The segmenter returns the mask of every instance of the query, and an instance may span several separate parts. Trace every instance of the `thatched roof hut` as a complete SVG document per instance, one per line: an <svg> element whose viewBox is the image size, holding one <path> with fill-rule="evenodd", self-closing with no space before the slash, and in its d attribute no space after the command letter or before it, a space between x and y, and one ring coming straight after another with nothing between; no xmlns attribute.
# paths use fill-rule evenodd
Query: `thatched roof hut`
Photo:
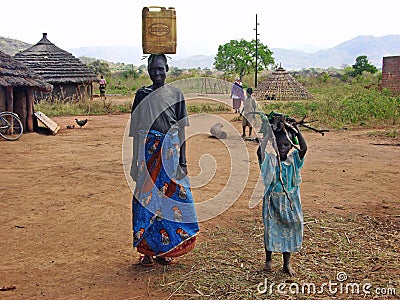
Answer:
<svg viewBox="0 0 400 300"><path fill-rule="evenodd" d="M64 100L78 100L87 97L92 97L92 93L93 87L91 82L98 81L96 76L86 65L76 58L70 53L57 47L47 39L47 33L43 33L43 37L38 43L27 49L16 54L15 58L31 68L45 79L49 83L53 85L53 93L52 98Z"/></svg>
<svg viewBox="0 0 400 300"><path fill-rule="evenodd" d="M270 100L293 100L310 99L314 99L313 95L306 90L303 85L296 81L294 77L287 72L284 68L280 67L274 71L264 80L258 83L258 85L253 94L255 98L261 100L265 99Z"/></svg>
<svg viewBox="0 0 400 300"><path fill-rule="evenodd" d="M18 114L24 126L24 131L33 131L33 95L34 91L51 92L53 87L48 83L39 75L22 63L16 60L12 57L0 51L0 111L10 111Z"/></svg>

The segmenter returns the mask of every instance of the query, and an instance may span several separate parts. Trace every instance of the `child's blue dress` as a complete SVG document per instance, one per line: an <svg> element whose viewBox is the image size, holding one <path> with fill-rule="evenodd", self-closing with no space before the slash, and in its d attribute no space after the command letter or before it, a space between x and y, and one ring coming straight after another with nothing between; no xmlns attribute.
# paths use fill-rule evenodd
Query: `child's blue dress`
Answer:
<svg viewBox="0 0 400 300"><path fill-rule="evenodd" d="M264 193L263 202L264 242L267 250L274 252L295 252L301 250L303 235L303 216L300 197L300 189L299 185L301 181L300 171L305 161L300 159L298 151L295 150L290 153L285 161L281 162L282 170L282 179L290 199L288 199L282 187L279 177L279 169L277 157L265 151L265 156L264 160L260 165L261 172L265 189Z"/></svg>

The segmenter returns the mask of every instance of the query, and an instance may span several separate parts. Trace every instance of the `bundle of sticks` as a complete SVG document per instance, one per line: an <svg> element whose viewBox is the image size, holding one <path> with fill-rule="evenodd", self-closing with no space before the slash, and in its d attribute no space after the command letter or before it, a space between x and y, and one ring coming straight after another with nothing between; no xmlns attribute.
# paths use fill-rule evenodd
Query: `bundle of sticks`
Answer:
<svg viewBox="0 0 400 300"><path fill-rule="evenodd" d="M329 132L329 130L324 129L320 130L313 127L307 123L316 121L312 121L306 122L304 117L299 121L284 114L272 111L268 116L262 112L253 112L253 114L260 114L262 122L260 130L264 138L272 135L268 135L268 132L273 132L282 131L285 133L293 147L299 150L298 145L297 137L298 130L298 126L302 126L309 129L319 133L323 136L325 132ZM275 151L278 162L279 170L279 174L278 178L282 185L283 190L289 200L291 209L293 209L291 199L289 194L286 190L284 183L282 179L282 169L279 152L275 141L272 144ZM289 131L293 132L293 141L289 138L288 133Z"/></svg>
<svg viewBox="0 0 400 300"><path fill-rule="evenodd" d="M313 127L308 124L316 121L317 120L305 121L306 117L305 115L300 121L298 121L284 114L272 111L269 115L262 112L252 112L252 114L260 114L262 121L260 132L265 135L267 131L269 125L274 131L287 130L291 130L297 133L296 126L301 126L307 128L324 136L325 132L330 132L326 129L318 129Z"/></svg>

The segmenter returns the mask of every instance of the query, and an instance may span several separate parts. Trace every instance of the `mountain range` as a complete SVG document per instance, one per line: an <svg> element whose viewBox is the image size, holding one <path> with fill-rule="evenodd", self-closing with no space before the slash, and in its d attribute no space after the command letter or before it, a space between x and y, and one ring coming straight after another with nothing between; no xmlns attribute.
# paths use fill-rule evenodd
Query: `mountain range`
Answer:
<svg viewBox="0 0 400 300"><path fill-rule="evenodd" d="M400 35L388 35L383 37L364 36L360 36L344 42L332 48L322 50L312 53L308 53L303 51L278 48L272 48L274 58L276 63L288 70L299 70L305 68L342 68L347 65L351 65L355 63L356 58L361 55L366 55L369 61L378 68L382 68L382 58L385 56L393 56L400 55ZM77 56L85 56L101 58L110 61L118 60L119 62L130 63L137 65L143 64L146 62L140 59L142 55L140 47L83 47L85 48L70 49L70 52ZM170 65L183 69L194 68L207 68L212 69L214 60L215 55L199 55L182 57L177 56L172 58Z"/></svg>
<svg viewBox="0 0 400 300"><path fill-rule="evenodd" d="M278 48L271 48L276 63L288 70L296 70L312 68L342 68L347 65L351 65L355 63L355 59L361 55L366 55L369 61L378 68L382 68L382 58L385 56L395 56L400 55L400 35L388 35L380 37L375 37L369 36L359 36L344 42L332 48L322 50L312 53L297 50L293 50ZM99 46L97 47L83 47L71 49L64 49L77 57L85 56L104 60L112 62L119 62L127 64L139 65L146 64L140 46L135 47L131 46ZM196 56L171 55L170 65L176 67L183 69L194 68L207 68L212 69L214 60L215 55L194 55ZM16 40L8 39L0 37L0 50L8 54L13 55L17 52L27 48L29 44ZM10 43L14 43L17 47L10 47Z"/></svg>

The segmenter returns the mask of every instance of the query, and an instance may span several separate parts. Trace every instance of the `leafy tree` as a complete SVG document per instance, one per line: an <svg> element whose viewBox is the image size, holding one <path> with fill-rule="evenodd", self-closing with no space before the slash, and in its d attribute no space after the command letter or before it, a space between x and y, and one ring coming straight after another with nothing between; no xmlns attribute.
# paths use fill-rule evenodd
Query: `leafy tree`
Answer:
<svg viewBox="0 0 400 300"><path fill-rule="evenodd" d="M110 73L110 69L108 63L104 62L100 60L95 60L87 64L88 68L93 71L96 75L103 75L108 76Z"/></svg>
<svg viewBox="0 0 400 300"><path fill-rule="evenodd" d="M178 77L179 76L182 74L183 70L177 67L172 67L170 70L172 76Z"/></svg>
<svg viewBox="0 0 400 300"><path fill-rule="evenodd" d="M244 75L249 74L255 71L256 67L255 56L256 40L253 39L250 43L242 38L241 40L232 40L228 43L219 46L217 55L214 59L214 66L217 70L221 70L229 74L239 74L241 80ZM258 43L258 56L257 73L268 68L268 66L273 64L274 60L272 56L273 52L265 45L259 42Z"/></svg>
<svg viewBox="0 0 400 300"><path fill-rule="evenodd" d="M363 56L358 56L354 65L352 65L353 71L352 73L354 77L355 77L362 74L364 71L372 74L376 73L378 70L374 65L370 64L366 55L361 55Z"/></svg>
<svg viewBox="0 0 400 300"><path fill-rule="evenodd" d="M132 64L127 64L123 73L126 79L127 78L132 78L137 79L139 76L139 70Z"/></svg>

